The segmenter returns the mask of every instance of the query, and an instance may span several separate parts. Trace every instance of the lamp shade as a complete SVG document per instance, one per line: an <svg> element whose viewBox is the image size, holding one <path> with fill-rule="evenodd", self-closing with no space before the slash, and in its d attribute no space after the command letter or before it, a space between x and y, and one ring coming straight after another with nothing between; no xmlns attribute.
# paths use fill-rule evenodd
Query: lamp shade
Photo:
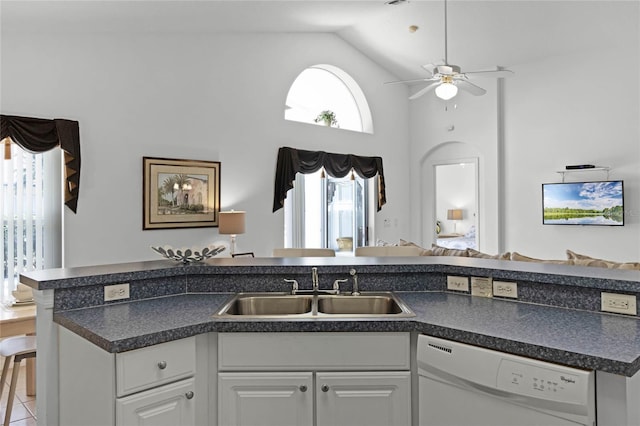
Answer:
<svg viewBox="0 0 640 426"><path fill-rule="evenodd" d="M234 235L241 234L245 233L245 211L228 211L224 212L219 212L219 234L229 234Z"/></svg>
<svg viewBox="0 0 640 426"><path fill-rule="evenodd" d="M449 209L447 212L447 219L450 220L462 220L463 216L463 210L461 209Z"/></svg>

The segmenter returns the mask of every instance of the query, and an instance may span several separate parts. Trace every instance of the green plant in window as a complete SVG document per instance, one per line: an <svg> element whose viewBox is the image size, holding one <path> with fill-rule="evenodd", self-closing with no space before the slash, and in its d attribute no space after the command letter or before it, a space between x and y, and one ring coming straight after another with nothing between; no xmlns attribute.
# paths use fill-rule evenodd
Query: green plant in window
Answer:
<svg viewBox="0 0 640 426"><path fill-rule="evenodd" d="M338 121L337 121L335 113L329 110L324 110L316 117L314 121L317 123L322 122L327 126L338 126Z"/></svg>

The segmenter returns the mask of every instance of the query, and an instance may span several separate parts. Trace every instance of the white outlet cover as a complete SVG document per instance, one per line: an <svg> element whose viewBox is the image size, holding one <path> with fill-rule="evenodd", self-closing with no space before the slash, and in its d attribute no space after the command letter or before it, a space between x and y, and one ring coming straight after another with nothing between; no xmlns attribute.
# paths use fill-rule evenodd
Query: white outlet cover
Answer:
<svg viewBox="0 0 640 426"><path fill-rule="evenodd" d="M601 295L601 311L615 313L619 313L631 315L637 315L637 307L636 296L632 295L612 293L602 292Z"/></svg>
<svg viewBox="0 0 640 426"><path fill-rule="evenodd" d="M469 292L469 281L468 277L462 276L447 276L447 290Z"/></svg>
<svg viewBox="0 0 640 426"><path fill-rule="evenodd" d="M517 287L517 283L515 282L493 281L493 295L495 296L509 298L518 299Z"/></svg>
<svg viewBox="0 0 640 426"><path fill-rule="evenodd" d="M472 296L488 297L492 297L493 295L492 279L487 277L471 277L471 292Z"/></svg>
<svg viewBox="0 0 640 426"><path fill-rule="evenodd" d="M130 298L130 288L129 283L123 283L119 284L104 286L104 301L110 301L126 299Z"/></svg>

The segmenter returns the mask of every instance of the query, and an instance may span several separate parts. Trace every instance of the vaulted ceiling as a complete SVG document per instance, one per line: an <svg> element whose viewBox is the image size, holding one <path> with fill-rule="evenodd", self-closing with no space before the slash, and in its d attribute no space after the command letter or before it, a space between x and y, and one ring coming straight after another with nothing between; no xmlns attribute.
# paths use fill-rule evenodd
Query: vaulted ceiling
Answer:
<svg viewBox="0 0 640 426"><path fill-rule="evenodd" d="M444 55L444 0L412 0L389 6L385 0L330 1L316 0L271 1L167 0L107 1L95 0L73 1L43 1L1 0L0 6L1 32L61 32L80 33L88 31L109 32L173 32L177 33L254 32L285 32L289 33L328 32L336 34L401 79L414 79L426 76L420 65L443 62ZM598 48L612 48L631 39L638 40L640 15L638 0L571 0L563 1L541 0L448 0L448 62L462 66L463 70L492 69L497 66L507 67L548 57ZM602 66L594 57L594 67ZM409 31L410 26L417 26L417 31Z"/></svg>

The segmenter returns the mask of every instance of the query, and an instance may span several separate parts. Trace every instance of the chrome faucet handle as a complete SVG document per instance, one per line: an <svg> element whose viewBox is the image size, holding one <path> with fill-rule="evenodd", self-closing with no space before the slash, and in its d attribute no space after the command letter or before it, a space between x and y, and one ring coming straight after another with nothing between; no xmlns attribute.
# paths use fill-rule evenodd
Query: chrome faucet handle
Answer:
<svg viewBox="0 0 640 426"><path fill-rule="evenodd" d="M285 282L292 284L292 289L291 293L294 294L296 294L299 288L299 286L297 280L293 279L284 279Z"/></svg>
<svg viewBox="0 0 640 426"><path fill-rule="evenodd" d="M350 269L349 273L353 278L353 285L352 296L358 296L360 295L357 277L357 272L354 268Z"/></svg>
<svg viewBox="0 0 640 426"><path fill-rule="evenodd" d="M312 267L312 287L314 291L317 291L319 288L318 271L317 267Z"/></svg>
<svg viewBox="0 0 640 426"><path fill-rule="evenodd" d="M348 281L348 279L336 279L333 284L333 291L335 291L335 294L339 294L340 291L339 286L342 283L344 283Z"/></svg>

